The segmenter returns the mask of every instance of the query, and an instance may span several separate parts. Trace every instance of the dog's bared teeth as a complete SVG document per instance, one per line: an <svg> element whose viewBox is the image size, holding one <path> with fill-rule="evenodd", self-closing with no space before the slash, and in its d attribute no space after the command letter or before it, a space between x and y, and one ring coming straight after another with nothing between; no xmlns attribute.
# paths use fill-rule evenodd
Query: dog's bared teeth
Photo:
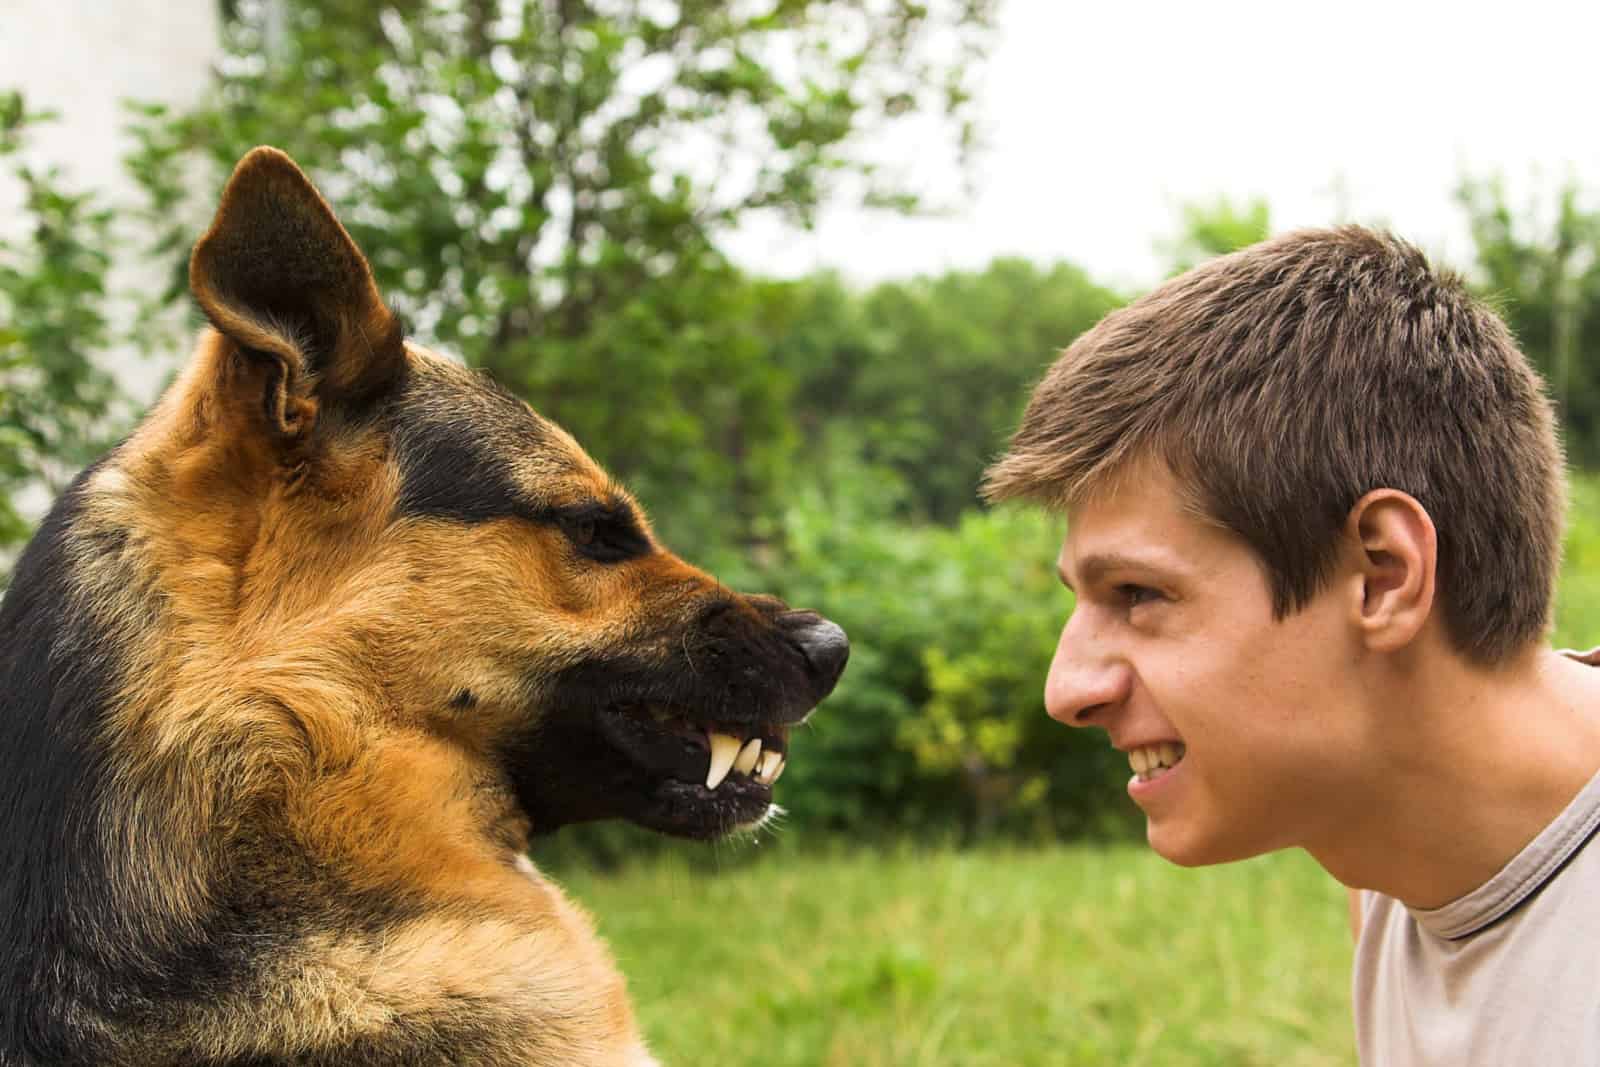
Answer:
<svg viewBox="0 0 1600 1067"><path fill-rule="evenodd" d="M776 781L785 764L784 754L775 750L768 750L761 755L756 776L758 782L765 785L769 785Z"/></svg>
<svg viewBox="0 0 1600 1067"><path fill-rule="evenodd" d="M762 751L762 741L758 738L751 738L739 752L733 766L734 771L747 776L756 765Z"/></svg>
<svg viewBox="0 0 1600 1067"><path fill-rule="evenodd" d="M742 741L736 737L712 731L709 736L711 755L705 784L708 789L716 789L731 771L740 752Z"/></svg>

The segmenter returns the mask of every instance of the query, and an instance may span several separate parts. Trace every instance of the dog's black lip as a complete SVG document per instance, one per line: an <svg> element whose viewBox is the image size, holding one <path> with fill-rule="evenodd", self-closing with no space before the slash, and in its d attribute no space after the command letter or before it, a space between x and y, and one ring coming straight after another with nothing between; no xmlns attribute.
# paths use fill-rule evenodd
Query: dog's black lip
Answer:
<svg viewBox="0 0 1600 1067"><path fill-rule="evenodd" d="M743 776L730 775L715 790L709 789L702 783L688 782L676 779L665 779L657 785L656 794L669 810L677 807L688 819L677 829L694 837L715 838L744 826L749 826L764 817L771 810L773 793L772 787Z"/></svg>
<svg viewBox="0 0 1600 1067"><path fill-rule="evenodd" d="M759 816L773 803L773 786L761 784L753 778L731 773L716 789L707 789L706 782L687 782L677 777L663 778L657 792L672 793L689 798L699 805L721 808L732 805L750 805L750 814L738 822L746 822ZM729 825L722 830L734 829Z"/></svg>
<svg viewBox="0 0 1600 1067"><path fill-rule="evenodd" d="M711 789L699 782L673 778L664 780L663 785L686 792L708 802L744 794L770 802L773 792L772 786L763 784L752 777L730 773L716 789Z"/></svg>
<svg viewBox="0 0 1600 1067"><path fill-rule="evenodd" d="M641 705L629 703L603 708L597 716L601 731L612 745L642 769L654 775L696 786L709 796L717 792L703 786L710 765L710 750L705 731L710 730L747 738L761 738L763 751L787 752L787 730L779 724L753 728L749 725L728 723L702 723L671 708L665 720ZM755 781L750 776L730 774L727 781Z"/></svg>
<svg viewBox="0 0 1600 1067"><path fill-rule="evenodd" d="M601 715L627 716L663 732L676 734L705 746L707 732L718 732L746 739L761 738L764 750L787 751L790 727L799 721L777 716L768 718L738 719L703 717L691 709L654 701L627 701L602 708Z"/></svg>

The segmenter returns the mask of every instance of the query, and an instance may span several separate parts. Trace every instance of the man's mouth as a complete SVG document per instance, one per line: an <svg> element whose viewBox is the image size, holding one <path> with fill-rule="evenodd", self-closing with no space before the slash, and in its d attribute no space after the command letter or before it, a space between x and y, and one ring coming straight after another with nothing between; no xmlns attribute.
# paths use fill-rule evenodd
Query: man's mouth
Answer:
<svg viewBox="0 0 1600 1067"><path fill-rule="evenodd" d="M1129 749L1127 753L1132 770L1139 781L1146 782L1156 779L1178 764L1184 757L1186 746L1181 742L1162 742L1154 744L1139 746Z"/></svg>

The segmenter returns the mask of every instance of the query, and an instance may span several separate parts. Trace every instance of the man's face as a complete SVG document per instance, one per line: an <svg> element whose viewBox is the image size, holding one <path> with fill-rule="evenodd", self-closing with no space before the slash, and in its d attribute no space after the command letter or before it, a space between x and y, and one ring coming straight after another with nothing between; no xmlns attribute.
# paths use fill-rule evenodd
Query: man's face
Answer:
<svg viewBox="0 0 1600 1067"><path fill-rule="evenodd" d="M1103 727L1116 747L1128 753L1135 773L1128 792L1147 816L1148 838L1155 851L1176 863L1194 865L1231 861L1282 847L1308 844L1335 830L1360 748L1357 666L1359 646L1349 620L1349 605L1362 594L1343 570L1305 609L1275 621L1266 572L1242 541L1186 512L1171 474L1153 464L1124 480L1117 490L1072 509L1058 565L1064 582L1076 589L1077 604L1061 636L1045 687L1049 715L1069 725Z"/></svg>

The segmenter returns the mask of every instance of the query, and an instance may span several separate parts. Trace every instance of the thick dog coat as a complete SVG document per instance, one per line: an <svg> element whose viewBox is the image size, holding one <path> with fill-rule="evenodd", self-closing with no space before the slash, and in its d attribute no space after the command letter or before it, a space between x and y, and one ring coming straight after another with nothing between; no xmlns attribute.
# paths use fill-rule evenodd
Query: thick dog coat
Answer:
<svg viewBox="0 0 1600 1067"><path fill-rule="evenodd" d="M409 341L379 295L366 261L303 174L282 153L260 148L241 161L191 262L192 291L210 321L189 366L134 434L71 484L23 554L0 609L0 1065L648 1064L621 978L585 916L523 858L529 835L580 820L620 817L671 834L709 838L764 818L786 755L787 731L833 688L848 650L839 627L770 598L736 595L663 549L633 502L565 432L483 378Z"/></svg>

